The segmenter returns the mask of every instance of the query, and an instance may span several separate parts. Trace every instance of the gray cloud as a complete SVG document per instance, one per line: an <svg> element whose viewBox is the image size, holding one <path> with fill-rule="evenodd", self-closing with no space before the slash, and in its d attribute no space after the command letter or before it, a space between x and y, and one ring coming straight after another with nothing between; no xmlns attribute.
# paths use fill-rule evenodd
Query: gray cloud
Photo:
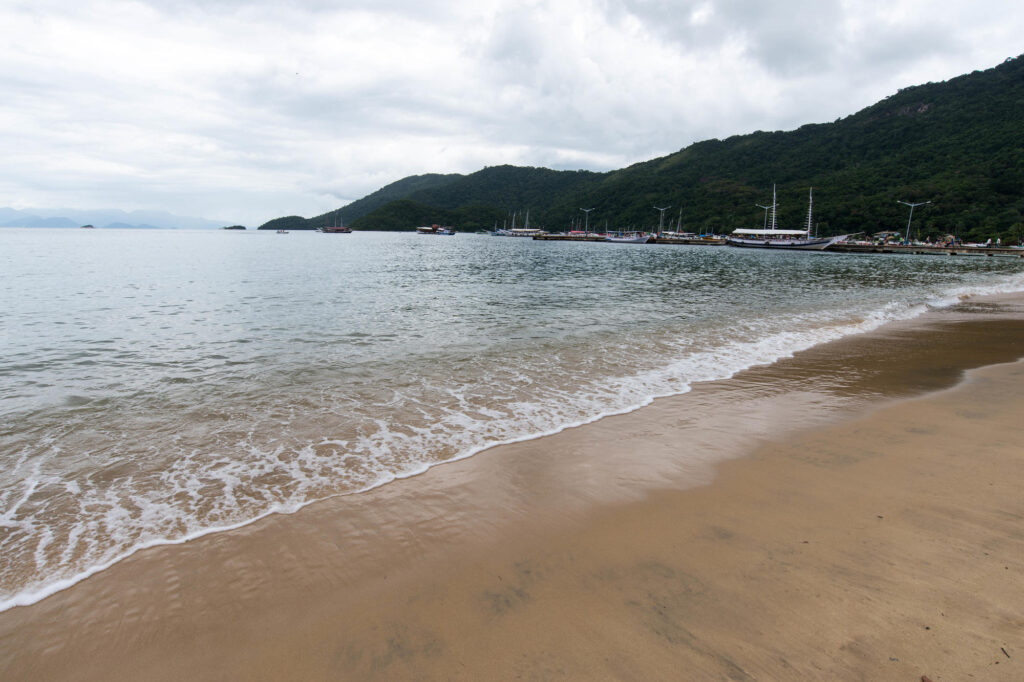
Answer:
<svg viewBox="0 0 1024 682"><path fill-rule="evenodd" d="M0 205L19 207L66 205L167 210L253 224L284 213L317 214L414 172L467 172L502 163L605 170L673 151L701 139L831 120L853 112L905 86L989 67L1018 52L1024 11L1004 3L950 2L939 13L925 0L845 0L757 2L750 0L480 0L473 4L444 0L329 1L151 0L140 2L20 0L0 6L0 36L8 48L0 54L0 143L6 154L0 173Z"/></svg>

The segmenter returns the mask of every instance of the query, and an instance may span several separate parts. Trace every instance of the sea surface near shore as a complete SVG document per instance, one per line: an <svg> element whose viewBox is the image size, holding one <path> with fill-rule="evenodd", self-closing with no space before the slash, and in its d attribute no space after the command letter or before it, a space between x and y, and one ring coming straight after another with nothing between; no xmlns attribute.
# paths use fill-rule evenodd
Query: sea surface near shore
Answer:
<svg viewBox="0 0 1024 682"><path fill-rule="evenodd" d="M953 259L761 252L719 248L545 243L462 235L442 240L410 234L343 235L165 231L2 230L0 235L5 344L0 373L0 610L30 604L95 574L146 547L184 542L333 497L359 494L501 444L524 441L640 407L848 335L954 304L963 297L1024 289L1020 259ZM737 436L736 423L714 430L706 419L690 420L689 448L659 458L643 455L617 488L624 500L657 481L703 481ZM597 461L581 472L554 457L540 486L563 487L582 499ZM744 421L775 429L772 397L747 408Z"/></svg>
<svg viewBox="0 0 1024 682"><path fill-rule="evenodd" d="M766 679L1021 679L1016 658L1023 653L1024 508L1020 413L1024 405L1024 298L973 297L915 318L814 347L627 413L543 438L506 445L361 494L337 497L232 531L139 552L91 578L35 604L0 613L0 671L5 679Z"/></svg>

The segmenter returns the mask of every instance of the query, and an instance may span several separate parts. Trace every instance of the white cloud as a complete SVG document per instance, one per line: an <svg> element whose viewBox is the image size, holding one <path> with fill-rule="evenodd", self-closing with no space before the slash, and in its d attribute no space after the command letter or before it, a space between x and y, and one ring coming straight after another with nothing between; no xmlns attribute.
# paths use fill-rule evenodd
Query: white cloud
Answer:
<svg viewBox="0 0 1024 682"><path fill-rule="evenodd" d="M145 2L17 0L0 8L0 146L6 153L0 173L0 205L157 208L255 224L282 214L319 214L414 172L467 172L502 163L605 170L673 151L701 139L831 120L866 106L902 87L994 65L1018 52L1024 11L1006 3L948 2L941 12L922 0L824 0L820 2L729 0L404 1L295 1L171 0Z"/></svg>

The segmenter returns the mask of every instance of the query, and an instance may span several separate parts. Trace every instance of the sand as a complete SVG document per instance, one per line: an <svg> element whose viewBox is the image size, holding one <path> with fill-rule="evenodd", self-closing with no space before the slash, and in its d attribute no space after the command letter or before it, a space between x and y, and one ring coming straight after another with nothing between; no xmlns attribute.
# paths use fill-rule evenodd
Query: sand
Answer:
<svg viewBox="0 0 1024 682"><path fill-rule="evenodd" d="M233 531L143 552L35 605L0 612L0 680L171 680L632 679L887 680L1024 680L1024 674L1024 376L1024 298L984 299L820 347L622 416L526 443L503 446L362 495L338 498Z"/></svg>

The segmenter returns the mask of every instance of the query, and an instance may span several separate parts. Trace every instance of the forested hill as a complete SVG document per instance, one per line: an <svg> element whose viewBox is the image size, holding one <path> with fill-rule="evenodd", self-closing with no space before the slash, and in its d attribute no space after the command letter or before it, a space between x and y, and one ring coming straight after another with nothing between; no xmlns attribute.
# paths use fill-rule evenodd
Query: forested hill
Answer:
<svg viewBox="0 0 1024 682"><path fill-rule="evenodd" d="M779 227L798 227L805 219L808 187L814 188L816 222L823 233L868 232L906 227L907 208L896 201L932 201L914 214L914 226L922 235L954 233L967 238L1019 239L1024 230L1024 59L1017 57L991 69L940 82L906 88L857 113L832 123L806 125L794 131L762 132L697 143L670 155L607 173L504 166L487 168L469 175L435 175L407 177L339 210L354 229L409 229L422 223L446 223L462 230L487 229L513 211L530 211L531 225L560 231L581 215L580 207L593 208L591 226L650 227L657 224L658 212L651 207L672 205L666 217L677 218L681 207L683 229L727 231L740 226L760 226L765 213L754 205L770 203L772 183L778 184ZM322 216L304 221L314 228L325 221ZM279 227L275 220L263 227Z"/></svg>
<svg viewBox="0 0 1024 682"><path fill-rule="evenodd" d="M422 191L429 191L436 188L443 188L465 177L459 174L427 174L423 175L411 176L390 184L363 198L353 202L340 209L340 214L346 222L350 222L366 215L392 201L406 198Z"/></svg>

